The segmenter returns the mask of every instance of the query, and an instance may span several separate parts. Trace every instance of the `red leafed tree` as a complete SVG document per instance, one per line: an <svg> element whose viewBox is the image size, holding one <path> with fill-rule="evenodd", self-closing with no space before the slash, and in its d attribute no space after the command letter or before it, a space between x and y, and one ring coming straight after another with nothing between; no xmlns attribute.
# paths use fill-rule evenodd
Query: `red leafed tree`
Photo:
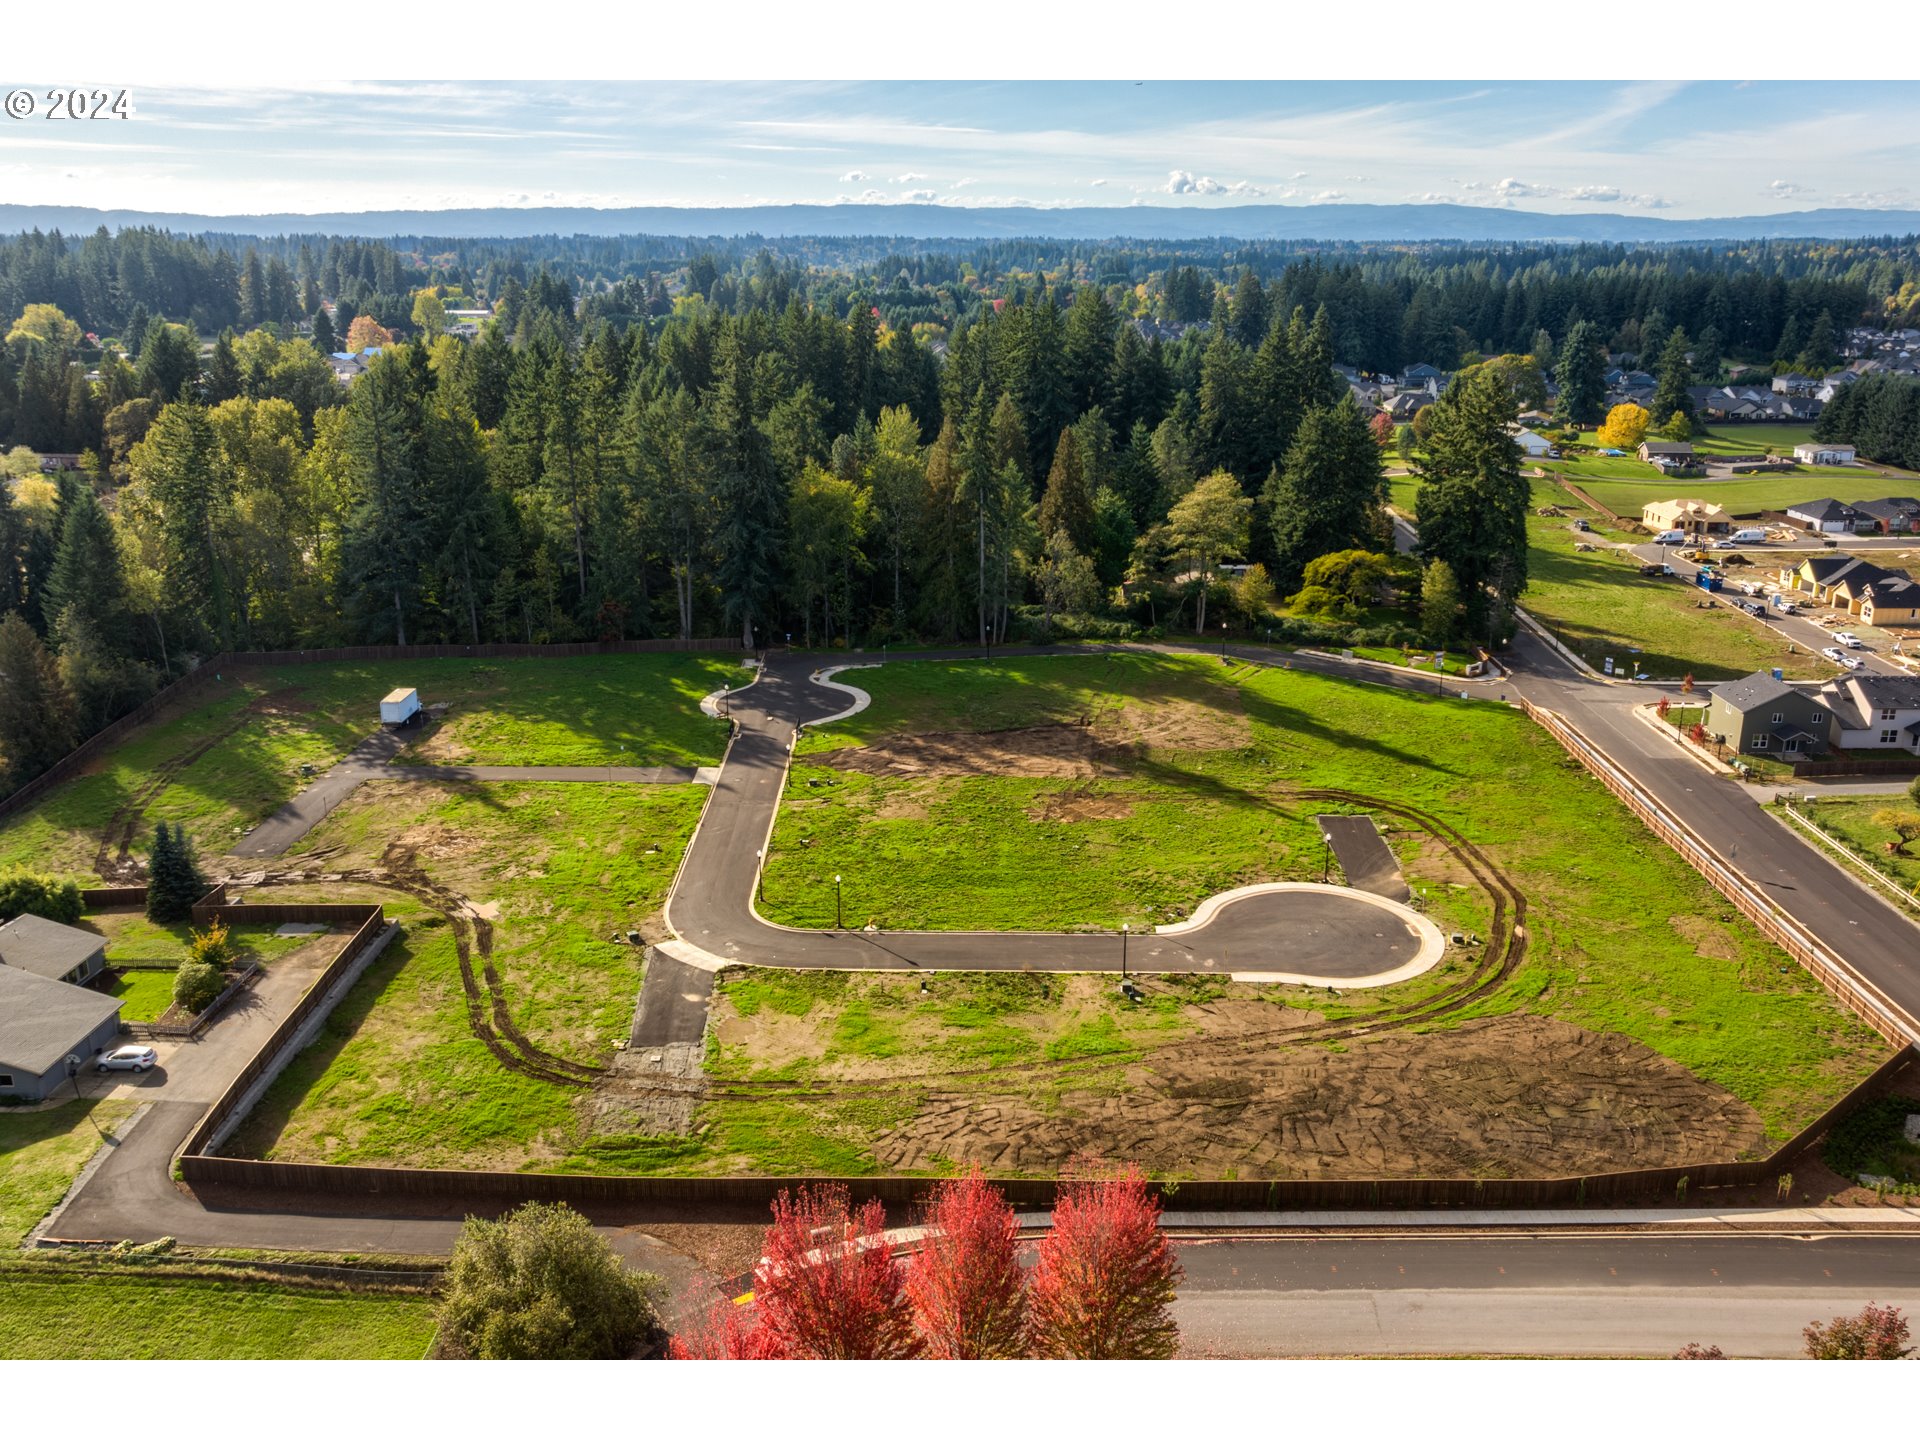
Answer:
<svg viewBox="0 0 1920 1440"><path fill-rule="evenodd" d="M1815 1359L1868 1360L1902 1359L1911 1353L1909 1322L1898 1308L1869 1304L1856 1316L1836 1316L1824 1326L1817 1322L1809 1324L1803 1332L1806 1356Z"/></svg>
<svg viewBox="0 0 1920 1440"><path fill-rule="evenodd" d="M1106 1178L1063 1181L1057 1196L1052 1228L1041 1245L1029 1301L1033 1354L1046 1358L1127 1359L1171 1358L1180 1340L1170 1309L1180 1268L1158 1223L1160 1209L1136 1166Z"/></svg>
<svg viewBox="0 0 1920 1440"><path fill-rule="evenodd" d="M1694 1342L1689 1342L1675 1352L1672 1358L1680 1360L1722 1360L1727 1358L1719 1346Z"/></svg>
<svg viewBox="0 0 1920 1440"><path fill-rule="evenodd" d="M876 1199L851 1212L846 1187L832 1184L801 1188L797 1197L783 1190L775 1201L756 1277L755 1304L770 1338L786 1357L798 1359L895 1359L916 1357L921 1348L899 1270L884 1234L884 1210Z"/></svg>
<svg viewBox="0 0 1920 1440"><path fill-rule="evenodd" d="M1026 1355L1026 1279L1015 1250L1019 1223L999 1188L988 1183L976 1168L963 1178L942 1182L932 1193L926 1218L930 1231L908 1268L906 1289L928 1357L944 1359L1017 1359Z"/></svg>
<svg viewBox="0 0 1920 1440"><path fill-rule="evenodd" d="M742 1303L708 1288L689 1295L681 1304L682 1313L690 1317L673 1336L669 1344L669 1358L678 1360L773 1359L787 1358L764 1322L759 1306Z"/></svg>
<svg viewBox="0 0 1920 1440"><path fill-rule="evenodd" d="M1370 433L1376 444L1383 451L1390 449L1395 442L1397 432L1393 421L1384 411L1374 415L1368 423Z"/></svg>

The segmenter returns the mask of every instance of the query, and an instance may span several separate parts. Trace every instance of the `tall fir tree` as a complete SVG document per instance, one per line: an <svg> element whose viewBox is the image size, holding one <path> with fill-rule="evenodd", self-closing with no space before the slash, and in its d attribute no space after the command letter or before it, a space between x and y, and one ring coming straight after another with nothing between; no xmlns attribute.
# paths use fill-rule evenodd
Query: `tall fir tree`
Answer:
<svg viewBox="0 0 1920 1440"><path fill-rule="evenodd" d="M1454 385L1427 411L1434 417L1424 448L1413 464L1419 482L1415 504L1422 558L1445 560L1460 589L1470 633L1481 639L1497 639L1510 626L1513 608L1527 580L1527 530L1531 487L1520 473L1520 451L1508 432L1510 394L1495 372L1483 369Z"/></svg>

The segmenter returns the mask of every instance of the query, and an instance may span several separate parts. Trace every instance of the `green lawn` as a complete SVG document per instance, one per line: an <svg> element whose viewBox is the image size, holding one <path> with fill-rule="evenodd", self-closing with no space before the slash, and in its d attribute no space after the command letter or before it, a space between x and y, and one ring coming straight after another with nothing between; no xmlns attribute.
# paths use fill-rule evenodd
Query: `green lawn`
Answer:
<svg viewBox="0 0 1920 1440"><path fill-rule="evenodd" d="M1711 501L1738 517L1756 517L1764 511L1782 511L1791 504L1829 497L1847 502L1901 493L1901 482L1856 469L1841 470L1808 468L1789 473L1725 480L1663 478L1644 465L1637 468L1645 474L1595 477L1561 466L1591 497L1628 520L1638 520L1644 505L1660 500L1684 497Z"/></svg>
<svg viewBox="0 0 1920 1440"><path fill-rule="evenodd" d="M132 970L120 972L108 994L121 1002L121 1018L127 1022L148 1023L158 1020L172 1005L175 972L167 970Z"/></svg>
<svg viewBox="0 0 1920 1440"><path fill-rule="evenodd" d="M557 659L416 661L284 666L227 672L196 694L185 713L150 724L113 752L98 770L58 787L30 810L0 822L0 867L21 863L75 877L90 877L104 827L127 806L137 815L133 853L141 853L154 821L184 822L204 852L215 855L311 781L299 772L303 763L323 771L378 726L378 698L399 684L419 687L424 703L450 705L444 724L429 730L400 758L434 762L572 765L716 763L725 746L726 724L699 713L698 699L725 684L741 684L748 673L726 656L670 653Z"/></svg>
<svg viewBox="0 0 1920 1440"><path fill-rule="evenodd" d="M122 1099L75 1100L49 1109L22 1114L0 1109L0 1251L14 1249L63 1196L77 1174L103 1140L134 1108L132 1100Z"/></svg>
<svg viewBox="0 0 1920 1440"><path fill-rule="evenodd" d="M398 857L397 843L428 878L494 915L494 956L511 1019L537 1048L581 1063L605 1063L631 1024L641 976L640 951L612 936L644 925L660 908L708 792L706 787L519 783L449 786L389 782L367 785L337 810L294 854L326 852L329 865L351 869ZM286 1159L513 1167L568 1155L584 1134L584 1091L509 1071L470 1030L453 934L444 917L391 889L314 886L310 898L378 898L405 927L268 1093L231 1148L236 1153ZM275 894L303 898L310 892L293 886Z"/></svg>
<svg viewBox="0 0 1920 1440"><path fill-rule="evenodd" d="M1902 852L1887 848L1899 839L1890 829L1874 822L1875 813L1885 810L1909 811L1916 807L1904 793L1823 799L1796 808L1912 896L1920 893L1920 842L1908 843Z"/></svg>
<svg viewBox="0 0 1920 1440"><path fill-rule="evenodd" d="M902 665L861 675L875 702L863 713L801 740L766 873L762 913L781 923L821 927L834 921L833 874L843 874L849 923L901 928L1114 928L1158 923L1210 893L1258 880L1319 877L1323 850L1312 816L1326 805L1289 799L1290 786L1332 786L1413 803L1454 824L1505 867L1528 896L1534 948L1521 975L1468 1014L1526 1010L1633 1037L1748 1100L1780 1139L1829 1103L1882 1056L1885 1047L1726 907L1704 883L1517 711L1258 667L1231 671L1194 657L1128 656ZM823 752L903 731L988 729L1090 718L1097 727L1131 706L1180 708L1220 740L1241 724L1241 739L1217 749L1150 748L1121 774L1090 780L996 776L877 777L822 764ZM1430 892L1445 889L1443 860L1404 835L1398 840L1413 883ZM1067 791L1104 805L1103 818L1049 819L1050 804Z"/></svg>
<svg viewBox="0 0 1920 1440"><path fill-rule="evenodd" d="M56 1267L0 1267L0 1310L8 1319L0 1340L0 1359L420 1359L433 1338L433 1300L427 1296L308 1289L265 1282L176 1279L160 1274L60 1273Z"/></svg>

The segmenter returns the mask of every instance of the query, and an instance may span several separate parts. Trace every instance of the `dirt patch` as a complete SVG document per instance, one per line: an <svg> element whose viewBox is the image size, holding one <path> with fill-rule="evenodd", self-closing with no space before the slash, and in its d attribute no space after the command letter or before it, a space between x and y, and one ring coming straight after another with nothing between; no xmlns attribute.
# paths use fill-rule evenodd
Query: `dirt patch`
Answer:
<svg viewBox="0 0 1920 1440"><path fill-rule="evenodd" d="M1126 796L1083 791L1063 791L1039 797L1037 805L1026 812L1035 822L1071 822L1130 818L1133 813L1133 800Z"/></svg>
<svg viewBox="0 0 1920 1440"><path fill-rule="evenodd" d="M304 691L298 687L286 687L257 697L245 707L243 713L276 716L287 716L311 713L316 707L306 697Z"/></svg>
<svg viewBox="0 0 1920 1440"><path fill-rule="evenodd" d="M1204 1178L1315 1178L1395 1176L1533 1176L1735 1159L1762 1149L1765 1126L1748 1105L1636 1042L1540 1017L1507 1015L1428 1035L1405 1033L1342 1050L1316 1045L1284 1046L1251 1054L1236 1047L1212 1058L1190 1046L1078 1085L1069 1080L1049 1096L933 1093L911 1121L877 1137L874 1154L882 1169L900 1171L976 1163L993 1173L1051 1173L1078 1152L1125 1156L1156 1172Z"/></svg>
<svg viewBox="0 0 1920 1440"><path fill-rule="evenodd" d="M1241 749L1251 742L1252 730L1238 690L1222 690L1218 703L1206 704L1186 699L1168 699L1126 705L1102 712L1092 721L1094 734L1103 744L1115 747L1200 751Z"/></svg>
<svg viewBox="0 0 1920 1440"><path fill-rule="evenodd" d="M889 736L865 746L841 748L807 757L808 761L838 769L876 776L923 778L982 775L994 776L1088 778L1121 773L1114 763L1120 755L1102 742L1088 725L1051 725L987 733L949 732Z"/></svg>
<svg viewBox="0 0 1920 1440"><path fill-rule="evenodd" d="M1734 962L1741 958L1741 953L1725 924L1694 915L1672 915L1668 921L1675 931L1694 946L1696 953L1706 958Z"/></svg>
<svg viewBox="0 0 1920 1440"><path fill-rule="evenodd" d="M877 819L902 819L923 820L928 818L932 807L946 797L951 787L937 780L930 780L877 788L881 791L872 808L871 814Z"/></svg>

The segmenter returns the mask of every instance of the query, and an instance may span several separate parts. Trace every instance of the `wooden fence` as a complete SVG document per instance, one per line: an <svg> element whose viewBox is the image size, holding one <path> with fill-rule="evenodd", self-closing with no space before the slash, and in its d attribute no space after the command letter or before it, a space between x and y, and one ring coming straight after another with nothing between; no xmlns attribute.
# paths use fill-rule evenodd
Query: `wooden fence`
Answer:
<svg viewBox="0 0 1920 1440"><path fill-rule="evenodd" d="M215 903L210 898L194 908L196 915L244 923L326 923L354 927L347 942L263 1042L261 1047L203 1116L187 1140L182 1160L183 1175L192 1180L191 1167L201 1160L212 1136L235 1111L253 1083L273 1065L314 1012L325 1002L331 989L387 927L383 906L375 904L304 905Z"/></svg>
<svg viewBox="0 0 1920 1440"><path fill-rule="evenodd" d="M1766 895L1760 891L1563 718L1519 698L1520 707L1588 769L1659 837L1674 849L1768 937L1817 978L1832 995L1886 1039L1905 1047L1920 1039L1920 1022L1830 951Z"/></svg>
<svg viewBox="0 0 1920 1440"><path fill-rule="evenodd" d="M80 893L83 906L87 911L102 911L144 907L148 887L142 885L127 887L110 887L82 889Z"/></svg>
<svg viewBox="0 0 1920 1440"><path fill-rule="evenodd" d="M128 738L135 731L226 670L256 665L448 658L564 658L602 655L669 652L736 653L745 648L737 637L686 640L644 640L545 645L518 644L337 647L324 649L218 653L79 745L50 768L0 800L0 818L20 810Z"/></svg>
<svg viewBox="0 0 1920 1440"><path fill-rule="evenodd" d="M1848 759L1791 762L1795 778L1841 775L1920 775L1920 756L1909 759L1854 760Z"/></svg>

